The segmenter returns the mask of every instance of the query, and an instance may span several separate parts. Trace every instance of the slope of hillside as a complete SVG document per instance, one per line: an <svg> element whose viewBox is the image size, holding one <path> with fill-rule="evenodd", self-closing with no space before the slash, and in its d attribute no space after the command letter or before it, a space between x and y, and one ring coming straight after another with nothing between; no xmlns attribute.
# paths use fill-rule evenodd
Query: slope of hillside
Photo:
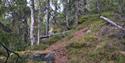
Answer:
<svg viewBox="0 0 125 63"><path fill-rule="evenodd" d="M54 51L57 56L55 57L57 58L55 63L125 63L125 51L124 53L125 47L124 36L124 31L122 31L111 25L106 23L97 16L95 15L93 16L85 16L81 17L81 24L71 33L63 39L58 41L54 44L51 45L48 49L52 51ZM106 15L109 16L111 19L111 16L110 15ZM114 19L113 17L112 19ZM65 54L62 54L63 53Z"/></svg>
<svg viewBox="0 0 125 63"><path fill-rule="evenodd" d="M41 52L45 50L49 50L49 52L54 52L55 56L55 58L54 63L125 63L125 36L124 31L122 31L111 25L105 22L98 17L98 15L94 14L95 15L82 16L80 19L79 26L74 29L72 29L70 33L69 31L65 36L59 35L52 37L48 38L50 39L42 43L38 46L35 46L31 48L29 47L28 47L24 50L39 50ZM110 13L104 13L103 15L108 17L114 20L115 20ZM23 60L26 60L22 63L29 63L34 62L32 63L37 63L37 61L33 61L29 62L25 57ZM12 60L11 58L10 60Z"/></svg>
<svg viewBox="0 0 125 63"><path fill-rule="evenodd" d="M97 16L84 16L82 17L81 18L81 23L75 30L74 28L74 32L70 33L72 34L68 36L60 41L60 39L57 43L57 45L65 46L65 47L67 51L68 61L67 63L125 63L125 51L124 53L125 47L125 42L124 38L125 36L124 31L122 31L116 28L116 27L109 24L108 24L102 20ZM110 16L110 15L106 15L112 19L115 19ZM61 49L59 48L57 47L57 49ZM60 58L60 60L64 60L62 59ZM60 61L59 63L61 63Z"/></svg>
<svg viewBox="0 0 125 63"><path fill-rule="evenodd" d="M86 19L77 29L81 31L77 31L73 37L74 38L71 38L70 42L71 42L67 47L69 58L69 62L67 63L125 63L125 59L124 52L125 48L124 31L122 31L113 26L110 26L112 25L106 23L102 20L100 19L96 16L94 17L84 17L81 19ZM82 31L80 30L84 29L87 28L87 31L80 32ZM122 54L121 52L122 50Z"/></svg>

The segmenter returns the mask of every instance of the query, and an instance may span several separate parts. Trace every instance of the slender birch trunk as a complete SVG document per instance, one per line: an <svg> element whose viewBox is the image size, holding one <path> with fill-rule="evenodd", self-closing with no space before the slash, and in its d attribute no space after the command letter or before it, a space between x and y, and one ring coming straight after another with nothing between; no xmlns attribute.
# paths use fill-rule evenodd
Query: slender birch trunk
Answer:
<svg viewBox="0 0 125 63"><path fill-rule="evenodd" d="M37 32L38 30L37 35L37 45L39 45L40 41L40 18L41 12L40 11L40 7L39 5L39 9L38 20L38 28Z"/></svg>
<svg viewBox="0 0 125 63"><path fill-rule="evenodd" d="M34 16L34 0L31 0L31 4L30 8L31 12L31 18L30 31L30 35L31 45L34 45L35 41L34 32L34 21L35 23Z"/></svg>

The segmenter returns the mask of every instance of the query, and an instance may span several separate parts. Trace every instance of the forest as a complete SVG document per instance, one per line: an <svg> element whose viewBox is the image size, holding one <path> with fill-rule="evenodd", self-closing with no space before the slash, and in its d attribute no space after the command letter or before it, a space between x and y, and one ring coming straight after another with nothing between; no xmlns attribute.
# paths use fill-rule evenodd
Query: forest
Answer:
<svg viewBox="0 0 125 63"><path fill-rule="evenodd" d="M0 63L125 63L125 0L0 0Z"/></svg>

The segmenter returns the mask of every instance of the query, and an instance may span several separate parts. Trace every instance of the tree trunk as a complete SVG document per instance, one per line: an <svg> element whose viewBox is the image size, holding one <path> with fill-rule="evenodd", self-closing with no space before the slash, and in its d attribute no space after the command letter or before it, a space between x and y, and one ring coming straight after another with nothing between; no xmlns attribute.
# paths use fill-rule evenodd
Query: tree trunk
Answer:
<svg viewBox="0 0 125 63"><path fill-rule="evenodd" d="M40 41L40 14L41 16L40 7L39 9L38 20L38 27L37 38L37 45L39 45Z"/></svg>
<svg viewBox="0 0 125 63"><path fill-rule="evenodd" d="M30 6L31 14L31 18L30 31L30 35L31 45L33 45L35 41L34 32L34 21L35 23L34 16L34 0L31 0L31 8Z"/></svg>
<svg viewBox="0 0 125 63"><path fill-rule="evenodd" d="M96 9L98 14L101 15L100 13L101 13L100 5L100 1L98 0L96 2Z"/></svg>
<svg viewBox="0 0 125 63"><path fill-rule="evenodd" d="M75 19L75 24L77 27L79 19L78 15L79 11L79 1L75 1L76 12L75 13L75 17L76 21Z"/></svg>
<svg viewBox="0 0 125 63"><path fill-rule="evenodd" d="M23 34L23 38L25 42L28 42L29 33L28 29L28 25L26 17L25 20L23 23L24 24L23 31L24 29Z"/></svg>
<svg viewBox="0 0 125 63"><path fill-rule="evenodd" d="M68 10L69 6L69 2L67 0L64 5L65 8L64 9L65 21L66 26L64 27L64 31L68 30L70 28L69 21L69 14Z"/></svg>
<svg viewBox="0 0 125 63"><path fill-rule="evenodd" d="M49 30L50 26L49 28L49 23L50 11L49 13L50 3L49 5L50 0L47 0L47 11L46 16L47 14L46 19L46 33L47 37L49 34Z"/></svg>

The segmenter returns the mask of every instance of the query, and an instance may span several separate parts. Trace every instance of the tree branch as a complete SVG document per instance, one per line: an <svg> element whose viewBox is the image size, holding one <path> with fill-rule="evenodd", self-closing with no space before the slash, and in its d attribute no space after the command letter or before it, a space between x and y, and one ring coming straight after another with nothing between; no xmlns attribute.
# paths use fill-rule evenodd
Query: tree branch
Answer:
<svg viewBox="0 0 125 63"><path fill-rule="evenodd" d="M7 62L11 54L12 53L16 55L17 57L16 63L17 63L18 59L21 58L18 53L15 52L6 47L3 43L0 42L0 45L5 49L7 53L7 57L4 63L8 63Z"/></svg>

